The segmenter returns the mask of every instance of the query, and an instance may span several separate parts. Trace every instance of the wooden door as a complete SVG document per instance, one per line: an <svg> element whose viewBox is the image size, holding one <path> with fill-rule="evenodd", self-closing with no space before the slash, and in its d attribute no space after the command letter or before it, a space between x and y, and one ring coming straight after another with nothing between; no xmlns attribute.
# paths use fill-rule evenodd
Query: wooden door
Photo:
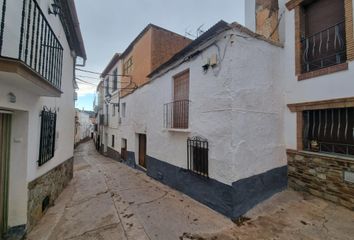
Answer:
<svg viewBox="0 0 354 240"><path fill-rule="evenodd" d="M174 76L174 90L173 95L174 93L173 108L173 128L188 128L189 100L189 70L186 71L176 76Z"/></svg>
<svg viewBox="0 0 354 240"><path fill-rule="evenodd" d="M0 113L0 235L0 239L2 234L6 231L7 227L7 217L8 195L8 180L9 168L10 146L11 122L11 114L4 114Z"/></svg>
<svg viewBox="0 0 354 240"><path fill-rule="evenodd" d="M145 168L146 168L146 135L144 134L139 134L139 165Z"/></svg>
<svg viewBox="0 0 354 240"><path fill-rule="evenodd" d="M126 139L122 139L121 148L121 157L125 162L127 159L127 141Z"/></svg>

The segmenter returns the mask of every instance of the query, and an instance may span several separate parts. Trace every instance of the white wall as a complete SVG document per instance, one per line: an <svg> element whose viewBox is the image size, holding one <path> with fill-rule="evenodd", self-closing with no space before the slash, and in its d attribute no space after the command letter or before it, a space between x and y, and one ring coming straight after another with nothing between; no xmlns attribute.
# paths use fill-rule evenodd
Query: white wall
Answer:
<svg viewBox="0 0 354 240"><path fill-rule="evenodd" d="M285 20L286 38L285 47L283 53L282 59L287 59L279 67L280 74L284 75L282 83L284 90L285 104L316 101L323 100L328 100L337 98L354 97L354 84L353 80L354 70L353 72L354 62L349 62L349 68L348 70L305 80L299 81L295 75L295 21L294 10L290 11L286 10ZM292 149L296 149L296 114L290 112L288 108L286 108L284 126L284 132L286 147Z"/></svg>
<svg viewBox="0 0 354 240"><path fill-rule="evenodd" d="M58 37L64 49L63 58L62 80L61 89L63 93L59 98L49 97L40 97L31 93L28 89L24 88L22 84L4 83L5 78L7 78L7 74L1 74L0 81L0 108L25 111L27 114L21 114L21 119L14 119L14 125L15 129L13 137L19 137L23 138L23 144L27 144L27 148L21 148L21 151L11 156L10 163L12 168L18 168L14 174L26 170L25 174L19 175L17 180L13 180L14 186L23 186L23 178L21 182L21 176L26 179L26 184L47 172L73 156L74 134L74 103L73 96L74 92L73 83L73 75L74 59L71 55L71 52L62 27L59 18L52 15L47 16L50 0L42 0L40 3L47 18ZM56 143L56 147L55 156L48 162L39 168L38 164L40 129L40 112L44 106L57 110ZM8 2L6 17L6 25L4 43L4 53L11 53L10 49L16 48L8 43L17 41L12 35L19 31L19 20L8 20L11 18L15 18L21 15L22 4L22 0L13 0ZM22 208L24 207L21 202L17 210L10 204L10 225L26 224L26 220L23 215ZM16 103L10 103L7 96L9 92L15 93L17 99ZM17 199L18 191L10 191L10 199ZM23 124L27 120L28 131L24 131L20 134L17 130L22 129L26 129ZM12 146L18 150L19 143L12 143ZM23 194L27 194L27 188L20 196L27 197ZM19 181L19 183L14 183L14 181ZM21 214L17 212L21 210ZM26 166L23 165L25 161Z"/></svg>
<svg viewBox="0 0 354 240"><path fill-rule="evenodd" d="M27 169L27 165L26 161L27 157L27 151L28 141L27 137L28 131L28 112L20 111L14 111L12 115L11 142L10 156L11 158L10 163L9 186L9 204L8 208L9 214L8 224L11 226L16 226L25 223L27 219L27 192L28 194L26 177Z"/></svg>
<svg viewBox="0 0 354 240"><path fill-rule="evenodd" d="M245 39L240 37L230 39L230 34L235 32L230 31L220 35L217 44L220 50L214 45L189 62L183 64L170 71L133 93L121 99L121 103L127 103L126 118L122 118L122 123L119 127L117 144L121 144L120 138L126 138L128 142L128 151L134 151L138 157L137 148L136 133L147 133L147 155L183 168L187 168L187 137L199 135L209 140L209 173L210 177L227 184L277 167L286 165L284 146L281 126L283 110L282 97L276 63L282 49L265 42L249 38ZM181 131L179 132L169 131L163 128L163 104L171 102L172 98L172 80L174 75L190 68L190 128L188 132ZM224 58L217 69L203 73L202 66L212 54L219 54L219 59ZM236 41L232 45L231 40ZM226 54L223 58L224 49Z"/></svg>

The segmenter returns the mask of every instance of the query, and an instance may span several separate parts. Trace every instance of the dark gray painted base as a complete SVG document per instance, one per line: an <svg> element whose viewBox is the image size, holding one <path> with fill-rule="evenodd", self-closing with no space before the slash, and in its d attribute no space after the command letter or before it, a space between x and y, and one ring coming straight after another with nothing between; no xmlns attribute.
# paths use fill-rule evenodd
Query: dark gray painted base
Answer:
<svg viewBox="0 0 354 240"><path fill-rule="evenodd" d="M273 169L258 175L243 179L232 183L233 191L233 211L232 215L234 218L242 215L252 208L256 205L267 199L276 193L286 189L287 187L288 176L287 175L287 166L277 168Z"/></svg>
<svg viewBox="0 0 354 240"><path fill-rule="evenodd" d="M135 159L135 153L130 151L127 151L127 158L126 160L122 160L122 162L129 166L133 168L136 168Z"/></svg>
<svg viewBox="0 0 354 240"><path fill-rule="evenodd" d="M209 178L203 177L186 170L148 156L147 159L147 174L153 178L177 190L182 192L198 201L223 214L231 218L232 208L232 187Z"/></svg>
<svg viewBox="0 0 354 240"><path fill-rule="evenodd" d="M113 149L109 147L107 147L107 156L115 160L120 161L121 161L121 158L120 153Z"/></svg>
<svg viewBox="0 0 354 240"><path fill-rule="evenodd" d="M25 239L26 233L26 225L18 225L20 226L11 227L4 235L2 239L0 236L0 239L9 240L20 240Z"/></svg>
<svg viewBox="0 0 354 240"><path fill-rule="evenodd" d="M179 191L180 191L226 216L230 218L235 219L243 215L254 206L270 197L274 194L283 190L287 187L287 166L274 169L264 173L234 182L231 186L224 184L213 179L203 177L189 171L151 157L147 155L147 174L153 178Z"/></svg>

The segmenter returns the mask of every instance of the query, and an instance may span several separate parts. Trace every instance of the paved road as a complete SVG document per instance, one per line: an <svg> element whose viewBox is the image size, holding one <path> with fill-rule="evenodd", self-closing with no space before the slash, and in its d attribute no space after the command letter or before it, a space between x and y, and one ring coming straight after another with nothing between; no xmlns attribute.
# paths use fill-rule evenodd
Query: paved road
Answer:
<svg viewBox="0 0 354 240"><path fill-rule="evenodd" d="M174 240L183 239L183 233L210 233L219 231L224 228L229 228L234 225L230 220L186 196L163 185L147 176L143 172L135 170L125 165L102 156L96 152L91 141L79 146L75 152L74 178L57 200L54 207L50 208L37 227L28 235L28 239L33 240L47 239L52 240L66 239L85 240L107 240L121 240L129 239L133 240L148 239Z"/></svg>
<svg viewBox="0 0 354 240"><path fill-rule="evenodd" d="M89 142L79 146L75 153L74 179L59 197L54 207L50 208L37 227L29 234L28 239L33 240L47 239L52 240L68 239L81 240L138 240L143 239L160 240L189 240L193 239L202 240L253 240L258 239L277 240L313 240L317 239L336 240L354 240L354 212L342 207L309 195L288 190L278 194L256 207L246 215L251 219L235 224L226 218L186 196L163 185L150 178L144 173L130 168L125 165L104 157L95 152L93 143Z"/></svg>

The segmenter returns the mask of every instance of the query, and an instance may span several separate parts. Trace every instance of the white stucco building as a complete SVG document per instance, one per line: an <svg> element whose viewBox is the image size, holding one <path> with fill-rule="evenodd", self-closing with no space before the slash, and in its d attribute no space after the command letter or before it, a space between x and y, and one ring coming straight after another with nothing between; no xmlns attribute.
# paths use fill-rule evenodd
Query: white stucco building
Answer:
<svg viewBox="0 0 354 240"><path fill-rule="evenodd" d="M282 131L284 108L282 104L283 96L279 77L274 77L282 52L282 46L252 32L238 24L228 24L221 21L149 75L150 81L130 94L120 98L120 108L116 142L114 148L119 153L126 152L123 157L128 164L145 170L148 175L185 193L218 211L232 218L240 216L257 203L286 187L287 182L286 171L286 157Z"/></svg>
<svg viewBox="0 0 354 240"><path fill-rule="evenodd" d="M354 153L354 84L353 80L354 70L353 4L353 0L327 0L315 1L275 0L270 1L252 0L246 0L246 26L260 33L262 25L261 20L257 27L257 19L269 9L269 5L265 7L261 3L279 3L279 15L278 20L279 38L284 47L280 56L282 60L277 69L277 74L282 77L280 82L283 93L283 128L282 133L288 160L289 187L305 191L354 210L354 163L353 159Z"/></svg>
<svg viewBox="0 0 354 240"><path fill-rule="evenodd" d="M84 110L75 109L75 145L79 144L81 140L82 141L91 138L91 134L93 133L94 129L94 123L92 122L93 118L92 119L93 112L89 112Z"/></svg>
<svg viewBox="0 0 354 240"><path fill-rule="evenodd" d="M149 81L129 95L123 95L118 99L119 107L117 127L114 131L115 143L112 149L122 156L123 161L146 172L150 176L189 195L199 201L232 218L238 217L260 202L287 187L288 179L290 186L354 209L353 173L354 137L352 133L354 112L352 72L351 68L354 57L353 22L353 4L351 0L322 1L246 0L246 28L236 23L230 24L221 21L147 76ZM106 143L110 146L109 137Z"/></svg>
<svg viewBox="0 0 354 240"><path fill-rule="evenodd" d="M1 234L13 227L30 230L38 221L48 206L52 205L55 199L72 177L74 134L74 88L75 82L74 69L76 64L82 62L77 59L87 60L80 31L74 1L65 0L52 2L47 0L35 1L10 0L12 1L1 1L0 14L1 25L0 34L0 134L1 138L0 145L2 171L1 188Z"/></svg>

